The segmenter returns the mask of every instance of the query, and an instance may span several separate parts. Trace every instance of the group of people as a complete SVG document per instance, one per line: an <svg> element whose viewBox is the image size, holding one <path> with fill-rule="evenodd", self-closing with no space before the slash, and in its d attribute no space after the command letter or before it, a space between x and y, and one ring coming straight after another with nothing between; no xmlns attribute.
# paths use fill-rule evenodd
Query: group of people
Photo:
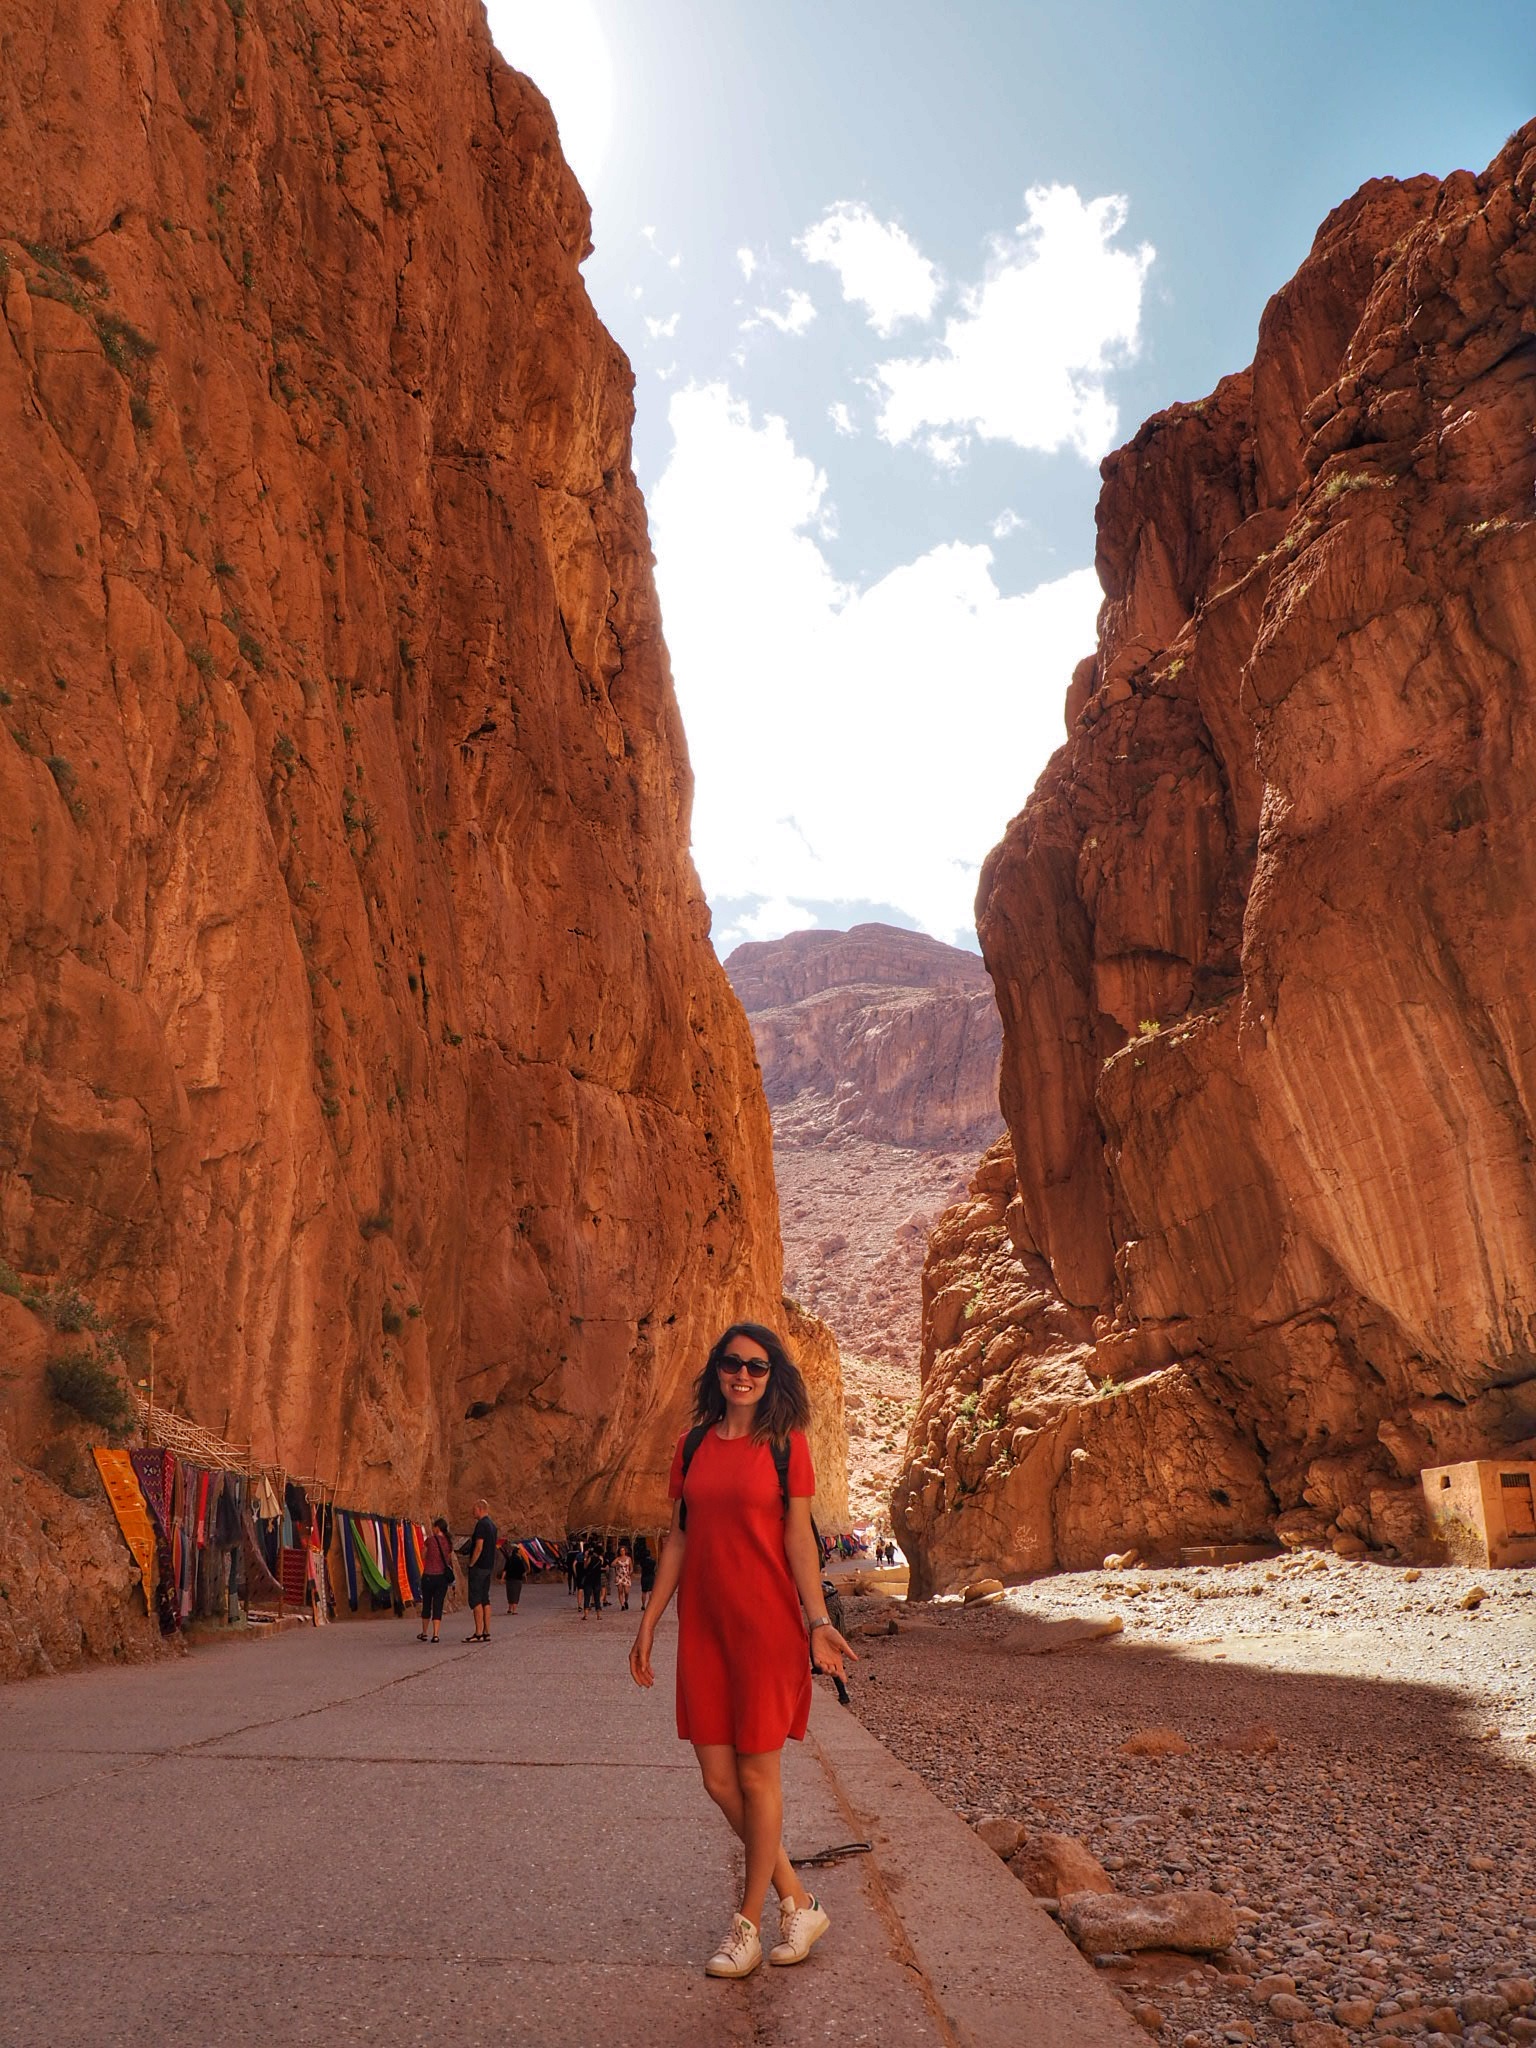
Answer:
<svg viewBox="0 0 1536 2048"><path fill-rule="evenodd" d="M592 1535L578 1537L567 1557L567 1594L578 1598L578 1615L584 1621L589 1614L600 1616L603 1606L616 1604L621 1611L629 1611L631 1590L638 1578L641 1612L646 1608L655 1584L657 1559L643 1533L631 1543L627 1538L617 1542Z"/></svg>
<svg viewBox="0 0 1536 2048"><path fill-rule="evenodd" d="M456 1578L455 1557L466 1560L467 1594L473 1630L465 1642L489 1643L492 1579L500 1575L505 1582L507 1615L516 1614L528 1569L526 1557L515 1538L500 1539L486 1499L476 1502L476 1519L469 1537L455 1549L447 1520L441 1515L435 1518L426 1542L421 1584L421 1626L417 1640L434 1645L438 1643L446 1597Z"/></svg>

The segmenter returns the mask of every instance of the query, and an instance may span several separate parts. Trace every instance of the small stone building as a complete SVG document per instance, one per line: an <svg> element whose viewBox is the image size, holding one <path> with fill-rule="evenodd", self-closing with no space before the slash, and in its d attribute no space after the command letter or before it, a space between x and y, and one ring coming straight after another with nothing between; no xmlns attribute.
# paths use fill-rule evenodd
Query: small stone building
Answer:
<svg viewBox="0 0 1536 2048"><path fill-rule="evenodd" d="M1432 1533L1443 1543L1451 1561L1471 1566L1536 1566L1536 1461L1484 1460L1424 1469L1421 1475Z"/></svg>

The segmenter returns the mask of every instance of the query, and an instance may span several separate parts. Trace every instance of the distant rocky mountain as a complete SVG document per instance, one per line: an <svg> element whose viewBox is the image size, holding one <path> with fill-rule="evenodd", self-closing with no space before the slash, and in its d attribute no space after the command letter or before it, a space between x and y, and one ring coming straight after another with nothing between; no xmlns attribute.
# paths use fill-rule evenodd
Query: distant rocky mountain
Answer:
<svg viewBox="0 0 1536 2048"><path fill-rule="evenodd" d="M921 1275L927 1235L940 1214L963 1193L976 1153L1003 1130L996 1089L1002 1030L986 970L979 957L927 937L881 924L863 924L847 932L806 931L736 949L725 966L751 1022L772 1117L787 1290L832 1325L842 1350L850 1445L850 1505L855 1518L884 1514L909 1409L916 1396L921 1327Z"/></svg>
<svg viewBox="0 0 1536 2048"><path fill-rule="evenodd" d="M880 1142L909 1148L969 1150L989 1142L1002 1128L997 1096L1001 1026L988 975L980 957L917 933L871 922L846 932L806 931L738 947L725 967L751 1021L778 1144L821 1144L834 1133L859 1133Z"/></svg>

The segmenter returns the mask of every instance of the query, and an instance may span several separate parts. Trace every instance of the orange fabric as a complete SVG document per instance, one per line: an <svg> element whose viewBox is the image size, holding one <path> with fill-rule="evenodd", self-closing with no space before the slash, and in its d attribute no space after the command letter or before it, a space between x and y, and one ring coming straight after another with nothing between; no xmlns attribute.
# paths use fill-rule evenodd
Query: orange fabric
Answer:
<svg viewBox="0 0 1536 2048"><path fill-rule="evenodd" d="M155 1538L144 1497L127 1451L93 1447L93 1456L126 1544L140 1570L147 1612L154 1614L154 1590L156 1574Z"/></svg>

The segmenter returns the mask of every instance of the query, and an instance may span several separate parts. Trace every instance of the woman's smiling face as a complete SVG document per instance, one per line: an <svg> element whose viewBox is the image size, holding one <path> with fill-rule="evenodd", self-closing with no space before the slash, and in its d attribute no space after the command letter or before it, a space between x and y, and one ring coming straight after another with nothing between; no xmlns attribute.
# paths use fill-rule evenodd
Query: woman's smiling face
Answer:
<svg viewBox="0 0 1536 2048"><path fill-rule="evenodd" d="M761 1345L745 1335L737 1335L731 1339L729 1346L717 1363L718 1380L729 1410L748 1412L763 1398L768 1385L769 1372L760 1370L755 1374L749 1369L752 1364L762 1368L769 1365L768 1355Z"/></svg>

